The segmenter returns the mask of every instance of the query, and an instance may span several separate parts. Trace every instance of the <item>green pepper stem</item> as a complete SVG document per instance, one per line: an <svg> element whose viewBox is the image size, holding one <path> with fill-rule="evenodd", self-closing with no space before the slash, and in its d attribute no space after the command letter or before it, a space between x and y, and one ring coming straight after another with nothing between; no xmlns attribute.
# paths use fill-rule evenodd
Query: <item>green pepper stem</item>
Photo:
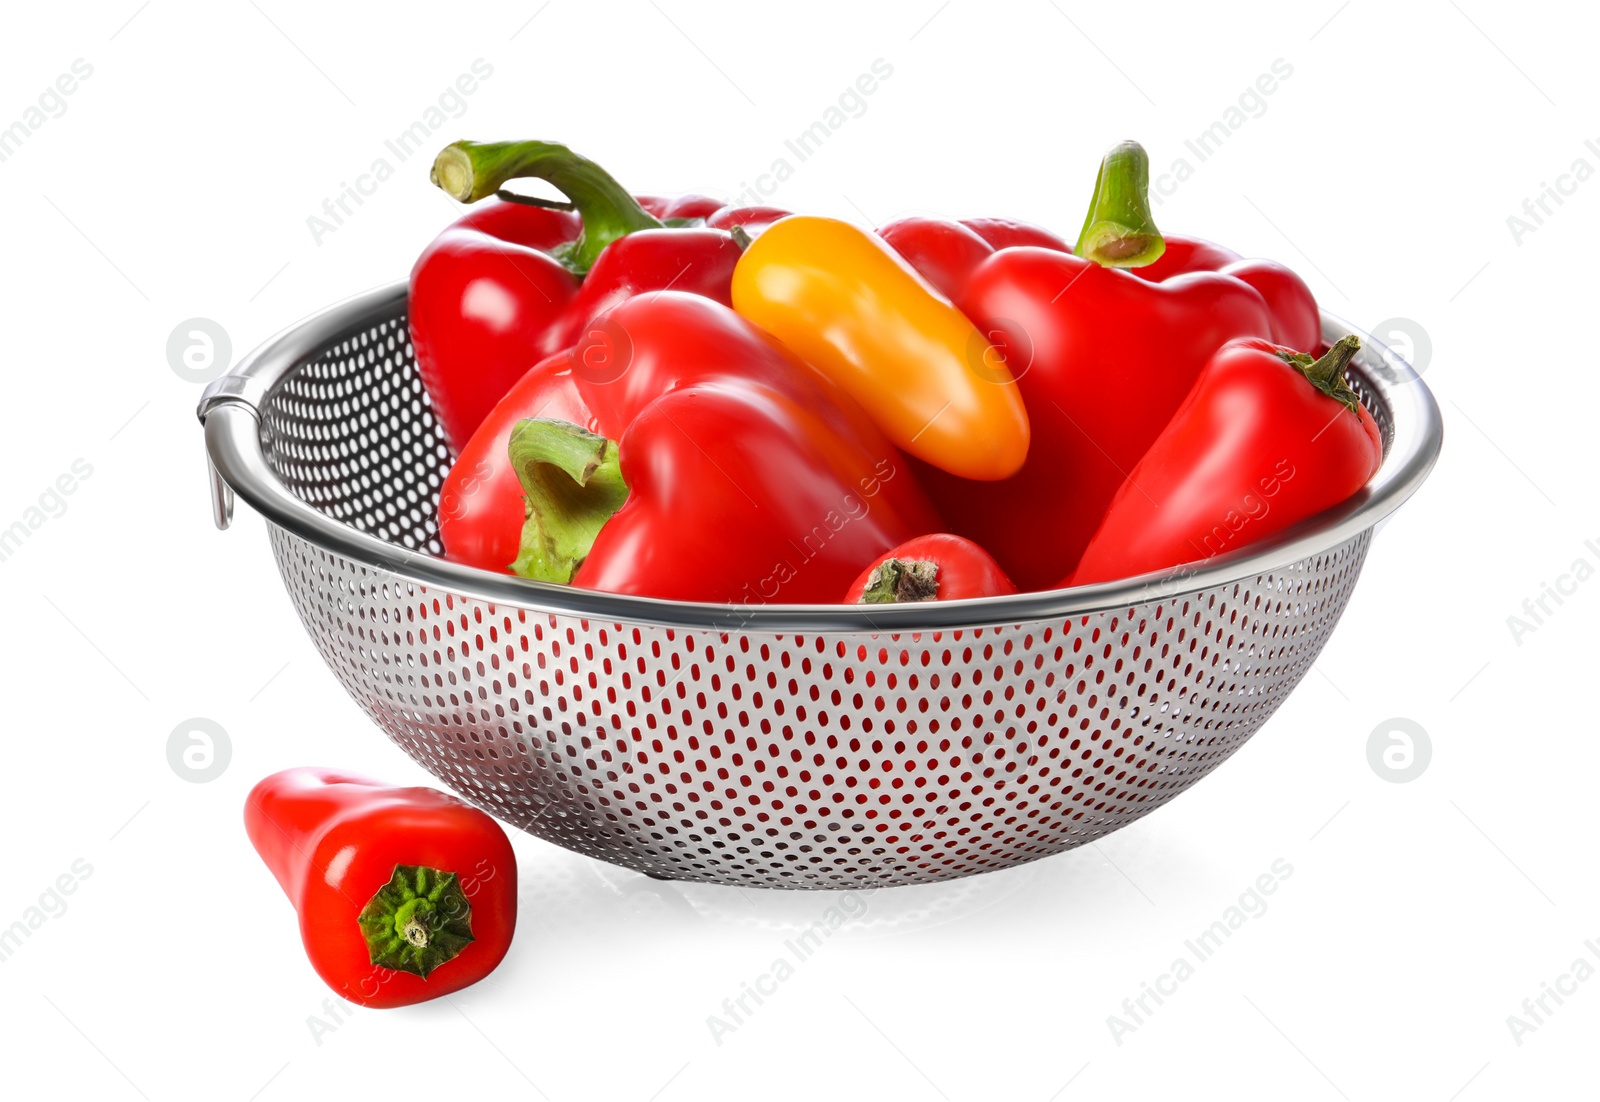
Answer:
<svg viewBox="0 0 1600 1102"><path fill-rule="evenodd" d="M471 908L455 873L424 866L395 865L390 881L377 890L356 918L368 948L370 964L406 972L425 978L436 968L453 959L475 940L471 927Z"/></svg>
<svg viewBox="0 0 1600 1102"><path fill-rule="evenodd" d="M1359 397L1347 382L1347 368L1361 348L1359 339L1353 335L1347 335L1334 344L1321 357L1316 359L1304 353L1280 352L1280 357L1301 372L1314 387L1327 396L1341 403L1354 414L1358 415Z"/></svg>
<svg viewBox="0 0 1600 1102"><path fill-rule="evenodd" d="M1149 166L1147 153L1137 142L1127 141L1114 147L1105 155L1097 175L1093 197L1075 249L1076 255L1108 267L1138 267L1150 264L1165 252L1165 242L1153 219L1148 200Z"/></svg>
<svg viewBox="0 0 1600 1102"><path fill-rule="evenodd" d="M629 492L621 475L615 443L568 422L550 419L526 419L515 425L509 440L509 457L526 496L526 515L518 557L510 566L513 573L532 580L569 584L589 553L602 526L624 505Z"/></svg>
<svg viewBox="0 0 1600 1102"><path fill-rule="evenodd" d="M558 143L534 141L480 143L461 140L444 148L434 161L430 180L460 202L471 203L497 193L506 182L519 178L540 178L552 184L570 200L582 219L582 231L576 241L552 253L578 275L587 274L607 244L638 229L661 228L664 224L644 210L619 182L598 165Z"/></svg>
<svg viewBox="0 0 1600 1102"><path fill-rule="evenodd" d="M938 579L939 567L934 561L926 560L888 559L877 566L869 576L865 589L858 603L871 604L924 602L936 599L939 586Z"/></svg>

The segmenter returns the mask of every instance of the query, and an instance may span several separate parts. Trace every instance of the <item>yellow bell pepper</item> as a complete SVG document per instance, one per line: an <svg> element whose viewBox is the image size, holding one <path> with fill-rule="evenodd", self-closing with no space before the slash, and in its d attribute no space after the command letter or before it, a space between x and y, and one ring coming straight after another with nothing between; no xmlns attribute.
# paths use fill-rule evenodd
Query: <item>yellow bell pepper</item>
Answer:
<svg viewBox="0 0 1600 1102"><path fill-rule="evenodd" d="M737 263L731 284L734 310L763 328L846 390L900 449L952 474L976 480L999 480L1014 474L1025 461L1030 441L1028 416L1017 386L1003 360L965 316L934 291L877 236L843 221L813 216L792 216L778 221L753 240Z"/></svg>

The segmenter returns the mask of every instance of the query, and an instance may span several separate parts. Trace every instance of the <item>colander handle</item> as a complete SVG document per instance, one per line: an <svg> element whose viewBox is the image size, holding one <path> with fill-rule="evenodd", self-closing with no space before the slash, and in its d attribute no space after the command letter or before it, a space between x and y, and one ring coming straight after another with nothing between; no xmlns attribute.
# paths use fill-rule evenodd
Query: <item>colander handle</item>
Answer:
<svg viewBox="0 0 1600 1102"><path fill-rule="evenodd" d="M233 490L222 477L208 456L207 464L210 478L213 519L218 530L226 531L230 526L233 515L235 500Z"/></svg>
<svg viewBox="0 0 1600 1102"><path fill-rule="evenodd" d="M211 411L225 404L242 405L257 416L265 386L242 364L231 372L212 381L204 391L196 412L203 426ZM211 490L213 520L217 528L224 531L230 527L234 511L235 494L211 460L208 450L207 459Z"/></svg>

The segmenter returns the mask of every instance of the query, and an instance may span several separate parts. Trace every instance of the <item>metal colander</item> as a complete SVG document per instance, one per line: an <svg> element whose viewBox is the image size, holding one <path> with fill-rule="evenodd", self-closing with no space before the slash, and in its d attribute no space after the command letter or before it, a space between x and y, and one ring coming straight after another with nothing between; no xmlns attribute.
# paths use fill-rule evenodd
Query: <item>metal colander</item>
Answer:
<svg viewBox="0 0 1600 1102"><path fill-rule="evenodd" d="M653 600L526 582L437 559L436 499L452 460L419 379L407 329L404 283L341 304L277 336L208 388L200 407L212 467L218 525L228 526L235 491L265 517L282 578L309 634L348 692L403 749L457 793L500 818L561 846L658 877L755 886L829 888L936 881L1015 865L1090 842L1160 807L1218 766L1265 722L1312 665L1350 598L1377 523L1419 486L1437 456L1442 434L1437 405L1415 374L1366 345L1351 381L1383 431L1383 469L1357 498L1272 540L1184 569L1091 587L980 600L895 606L722 606ZM1352 330L1325 318L1328 341Z"/></svg>

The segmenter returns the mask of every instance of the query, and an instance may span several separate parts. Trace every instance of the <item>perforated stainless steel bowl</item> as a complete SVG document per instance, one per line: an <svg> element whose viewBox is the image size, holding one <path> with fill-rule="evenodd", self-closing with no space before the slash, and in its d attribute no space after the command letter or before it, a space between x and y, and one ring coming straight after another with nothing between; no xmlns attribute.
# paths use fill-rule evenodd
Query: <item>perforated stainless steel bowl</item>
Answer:
<svg viewBox="0 0 1600 1102"><path fill-rule="evenodd" d="M1005 867L1079 846L1148 814L1209 773L1257 730L1309 669L1346 606L1376 525L1422 482L1441 447L1439 411L1423 383L1367 339L1351 380L1383 431L1382 470L1357 498L1274 539L1188 568L1092 587L969 601L896 606L722 606L650 600L526 582L437 559L436 500L451 459L416 372L401 283L345 302L278 335L209 388L200 407L213 473L218 526L227 527L235 491L265 517L281 575L305 627L346 690L404 750L461 795L499 817L562 846L656 876L743 885L828 888L932 881ZM1325 317L1329 341L1353 330Z"/></svg>

